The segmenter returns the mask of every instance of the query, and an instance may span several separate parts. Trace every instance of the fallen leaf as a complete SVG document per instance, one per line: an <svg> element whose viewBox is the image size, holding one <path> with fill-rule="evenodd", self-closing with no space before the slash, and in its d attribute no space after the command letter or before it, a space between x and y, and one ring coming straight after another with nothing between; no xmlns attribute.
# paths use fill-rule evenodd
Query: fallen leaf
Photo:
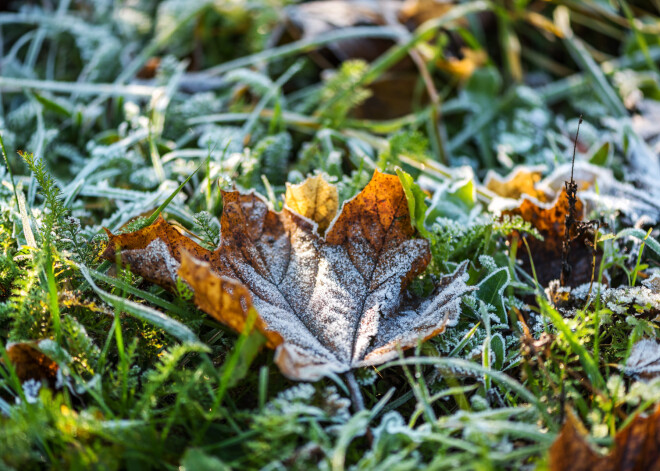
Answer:
<svg viewBox="0 0 660 471"><path fill-rule="evenodd" d="M626 363L624 371L626 375L645 380L649 380L660 375L660 343L654 340L648 339L643 339L634 344Z"/></svg>
<svg viewBox="0 0 660 471"><path fill-rule="evenodd" d="M587 213L604 211L612 213L621 212L631 219L631 225L635 225L643 217L649 225L660 221L660 200L651 192L639 190L628 183L617 181L611 170L582 161L576 161L574 168L568 163L559 166L551 173L542 179L540 177L543 171L542 166L519 166L504 178L491 171L487 174L484 185L496 195L488 208L495 212L501 212L519 205L521 196L527 195L545 203L557 197L564 187L564 182L570 180L572 174L578 186L578 195L586 207Z"/></svg>
<svg viewBox="0 0 660 471"><path fill-rule="evenodd" d="M413 29L427 21L444 15L450 11L454 6L451 2L436 0L405 0L402 5L399 11L399 18L401 22L407 24L409 28Z"/></svg>
<svg viewBox="0 0 660 471"><path fill-rule="evenodd" d="M654 225L660 220L660 199L657 192L637 188L630 184L616 180L611 169L601 167L584 162L576 162L573 172L575 181L578 185L578 195L585 204L588 212L594 211L621 212L631 219L631 225L636 225L640 219L644 219L646 223ZM571 164L565 164L560 166L538 184L537 189L552 194L556 194L564 187L564 182L570 179L571 171Z"/></svg>
<svg viewBox="0 0 660 471"><path fill-rule="evenodd" d="M563 189L557 198L554 202L548 204L542 203L531 198L523 198L516 212L526 221L531 222L536 229L547 239L541 242L547 251L560 253L565 230L565 217L569 210L569 205L567 192ZM582 201L578 199L576 205L578 220L584 219L584 207Z"/></svg>
<svg viewBox="0 0 660 471"><path fill-rule="evenodd" d="M292 40L310 40L331 32L353 27L394 25L412 32L425 21L442 16L455 7L453 3L431 0L381 0L377 2L368 0L324 0L299 3L287 8L279 43L286 43ZM426 88L420 93L419 86L422 81L418 68L409 55L405 55L367 87L372 95L353 110L351 116L357 119L385 120L398 118L414 111L413 103L427 104L429 99ZM307 54L321 69L335 69L345 61L358 59L372 63L397 44L394 38L362 37L335 40L321 48L312 50ZM465 50L462 59L450 59L438 65L463 79L487 59L483 51ZM450 43L446 50L458 50L465 44L459 35L449 35Z"/></svg>
<svg viewBox="0 0 660 471"><path fill-rule="evenodd" d="M327 182L320 176L310 177L300 184L294 185L287 183L286 187L285 202L287 206L295 212L317 223L321 233L325 232L329 225L336 215L338 208L338 195L337 188Z"/></svg>
<svg viewBox="0 0 660 471"><path fill-rule="evenodd" d="M471 77L475 70L485 65L488 60L488 56L483 49L474 50L470 48L464 47L461 50L462 58L452 57L444 58L435 60L437 67L457 77L459 80L464 81Z"/></svg>
<svg viewBox="0 0 660 471"><path fill-rule="evenodd" d="M474 289L466 285L466 263L438 282L432 295L424 299L416 298L406 291L409 282L424 271L431 258L428 240L415 237L404 192L398 177L376 172L371 181L356 197L344 203L342 210L329 227L325 238L318 235L315 224L286 207L279 213L269 210L266 202L257 193L223 192L222 232L220 245L214 253L206 250L189 240L181 241L182 235L163 220L135 233L112 236L104 257L115 261L115 250L120 250L122 262L128 263L134 272L170 288L174 286L177 274L190 284L195 294L195 303L207 313L236 330L240 330L250 309L255 308L259 315L256 326L268 339L267 346L276 349L275 361L285 375L292 379L315 380L331 372L340 373L353 368L383 363L397 356L397 350L413 347L420 341L441 333L458 319L462 295Z"/></svg>
<svg viewBox="0 0 660 471"><path fill-rule="evenodd" d="M377 6L372 2L337 0L328 0L324 1L313 1L291 6L286 11L286 16L284 26L293 40L312 39L329 32L349 27L364 26L382 26L386 24L385 15L396 15L401 3L397 0L387 0L379 2ZM373 38L355 38L339 40L329 44L317 52L312 52L309 56L322 68L335 68L339 63L352 59L361 59L371 62L396 43L391 39Z"/></svg>
<svg viewBox="0 0 660 471"><path fill-rule="evenodd" d="M20 381L23 382L30 380L44 380L51 384L55 384L57 373L59 368L56 362L52 360L38 349L38 342L27 341L8 344L6 350L10 361Z"/></svg>
<svg viewBox="0 0 660 471"><path fill-rule="evenodd" d="M598 463L601 457L594 451L591 448L584 438L586 431L583 426L575 417L571 411L567 409L566 420L559 435L551 447L549 460L550 464L550 471L582 471L595 470Z"/></svg>
<svg viewBox="0 0 660 471"><path fill-rule="evenodd" d="M147 280L170 289L176 287L176 279L173 275L177 270L184 251L200 259L210 261L213 256L212 252L202 247L184 235L174 226L167 223L160 215L154 223L136 232L118 235L113 235L107 228L105 231L109 238L109 243L102 256L112 262L116 261L115 255L117 251L121 250L121 262L132 267L139 267L139 274ZM147 253L152 253L152 257L145 257Z"/></svg>
<svg viewBox="0 0 660 471"><path fill-rule="evenodd" d="M550 203L543 203L526 195L521 198L519 207L504 212L504 214L518 215L528 222L543 236L544 240L529 237L528 241L535 270L539 283L543 286L548 286L549 282L560 278L562 267L562 247L565 231L565 219L569 209L568 197L566 190L562 190L556 200ZM592 238L588 231L581 232L571 231L571 239L569 261L572 268L567 284L574 287L591 281L592 271L593 253L591 248ZM532 275L531 263L525 246L521 245L518 250L525 271ZM584 205L578 197L576 205L577 218L580 222L584 217ZM600 253L595 263L599 264Z"/></svg>
<svg viewBox="0 0 660 471"><path fill-rule="evenodd" d="M518 200L522 195L528 195L544 202L549 199L546 193L537 189L536 184L542 179L542 168L537 167L518 166L510 174L505 177L501 177L495 172L491 170L487 173L484 183L485 187L500 197Z"/></svg>
<svg viewBox="0 0 660 471"><path fill-rule="evenodd" d="M570 411L567 414L567 419L559 435L550 449L549 466L551 471L656 471L660 470L660 407L657 407L654 413L646 417L637 415L630 424L616 434L614 449L607 455L603 456L593 451L584 437L584 430L580 423Z"/></svg>

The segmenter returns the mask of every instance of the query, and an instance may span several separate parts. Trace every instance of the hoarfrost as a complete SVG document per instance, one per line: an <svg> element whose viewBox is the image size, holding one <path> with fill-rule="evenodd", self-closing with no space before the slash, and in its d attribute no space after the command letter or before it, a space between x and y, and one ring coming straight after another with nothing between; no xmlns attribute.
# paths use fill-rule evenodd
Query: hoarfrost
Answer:
<svg viewBox="0 0 660 471"><path fill-rule="evenodd" d="M660 203L656 194L638 189L628 183L617 181L611 170L593 165L586 162L576 161L573 170L570 163L561 165L536 185L537 190L550 196L559 194L564 186L564 182L569 180L573 171L575 180L580 186L588 185L587 189L580 187L579 198L586 203L587 212L600 211L611 213L621 212L625 214L634 222L644 218L650 225L660 221ZM489 206L489 210L498 213L520 206L520 200L499 197L495 197ZM517 171L539 171L539 167L522 167ZM507 180L513 179L516 175L512 173ZM534 200L532 196L522 196ZM594 190L596 183L598 191Z"/></svg>
<svg viewBox="0 0 660 471"><path fill-rule="evenodd" d="M249 287L254 297L254 305L271 330L279 332L286 341L277 354L292 358L292 364L308 363L305 357L311 357L312 368L305 371L311 378L324 374L321 364L329 371L342 372L352 368L377 364L397 356L397 346L414 346L418 340L455 323L460 309L461 296L469 290L464 264L452 275L445 278L434 295L416 306L402 303L403 283L410 267L426 256L427 242L421 239L407 240L381 248L380 254L370 243L360 227L346 245L331 245L316 236L315 227L286 209L284 219L288 230L267 245L257 242L253 247L244 247L245 259L238 260L233 256L221 256L222 265L231 267L233 273L222 273L239 280Z"/></svg>
<svg viewBox="0 0 660 471"><path fill-rule="evenodd" d="M33 404L37 402L39 398L39 392L42 386L41 381L33 379L29 379L22 384L22 386L26 402L29 404ZM16 403L19 404L20 402L20 398L16 397Z"/></svg>
<svg viewBox="0 0 660 471"><path fill-rule="evenodd" d="M653 284L645 283L641 286L616 288L607 288L605 285L596 283L591 287L588 283L574 288L570 293L572 300L585 301L590 291L592 297L600 293L602 303L609 309L616 314L624 315L629 313L630 308L639 307L643 311L651 309L660 309L660 291L653 288ZM654 278L652 278L644 281L650 281Z"/></svg>
<svg viewBox="0 0 660 471"><path fill-rule="evenodd" d="M642 339L635 344L632 349L629 357L626 363L624 371L626 375L647 380L656 377L660 374L660 343L654 340L648 339Z"/></svg>

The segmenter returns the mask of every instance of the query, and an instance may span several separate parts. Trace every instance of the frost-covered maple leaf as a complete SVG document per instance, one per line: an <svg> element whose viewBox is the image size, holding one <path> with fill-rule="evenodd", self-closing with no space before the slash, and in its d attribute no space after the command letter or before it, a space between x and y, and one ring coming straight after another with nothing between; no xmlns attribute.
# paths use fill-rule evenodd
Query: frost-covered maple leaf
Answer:
<svg viewBox="0 0 660 471"><path fill-rule="evenodd" d="M426 268L431 258L428 240L415 237L403 188L397 177L376 172L367 187L355 197L345 203L323 237L318 234L317 224L286 207L279 213L270 210L266 201L254 193L224 192L220 247L214 252L207 251L161 219L153 225L131 234L112 236L104 257L115 261L116 250L120 250L122 261L145 278L171 288L175 285L177 275L189 283L195 294L195 302L202 310L238 331L243 330L250 309L255 308L259 315L255 325L266 337L268 346L276 349L275 361L287 377L303 380L315 380L330 372L341 373L357 367L379 364L396 357L398 348L408 348L443 331L457 319L462 295L472 290L466 283L466 262L453 273L441 279L430 298L416 298L406 291L408 283Z"/></svg>

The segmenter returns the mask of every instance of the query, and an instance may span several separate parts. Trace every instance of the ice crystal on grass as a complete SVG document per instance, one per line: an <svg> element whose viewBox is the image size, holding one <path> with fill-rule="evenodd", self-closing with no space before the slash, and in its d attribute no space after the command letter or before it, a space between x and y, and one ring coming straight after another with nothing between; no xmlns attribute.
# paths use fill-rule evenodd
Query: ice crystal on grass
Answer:
<svg viewBox="0 0 660 471"><path fill-rule="evenodd" d="M341 396L335 387L331 386L321 390L317 390L314 386L308 383L304 383L292 387L279 393L272 401L267 404L266 410L269 415L274 413L297 416L302 415L324 420L329 420L335 423L344 423L350 418L349 407L352 401Z"/></svg>
<svg viewBox="0 0 660 471"><path fill-rule="evenodd" d="M34 404L38 401L39 397L39 392L42 386L41 380L31 379L24 382L22 386L25 397L26 402L29 404ZM17 405L20 403L20 399L17 396L16 401Z"/></svg>

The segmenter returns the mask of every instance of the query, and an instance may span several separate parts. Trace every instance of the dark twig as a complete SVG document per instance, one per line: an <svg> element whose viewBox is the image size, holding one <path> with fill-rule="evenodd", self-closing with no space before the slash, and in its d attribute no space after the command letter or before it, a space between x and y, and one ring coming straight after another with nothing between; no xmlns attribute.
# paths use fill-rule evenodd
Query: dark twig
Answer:
<svg viewBox="0 0 660 471"><path fill-rule="evenodd" d="M582 115L580 115L574 146L572 161L571 176L570 181L566 181L565 184L569 206L569 210L565 217L565 228L564 239L562 245L562 269L560 279L560 285L564 287L571 273L571 267L569 262L570 246L572 241L571 234L573 227L578 225L576 205L577 201L577 185L573 178L576 152L580 126L583 120Z"/></svg>

